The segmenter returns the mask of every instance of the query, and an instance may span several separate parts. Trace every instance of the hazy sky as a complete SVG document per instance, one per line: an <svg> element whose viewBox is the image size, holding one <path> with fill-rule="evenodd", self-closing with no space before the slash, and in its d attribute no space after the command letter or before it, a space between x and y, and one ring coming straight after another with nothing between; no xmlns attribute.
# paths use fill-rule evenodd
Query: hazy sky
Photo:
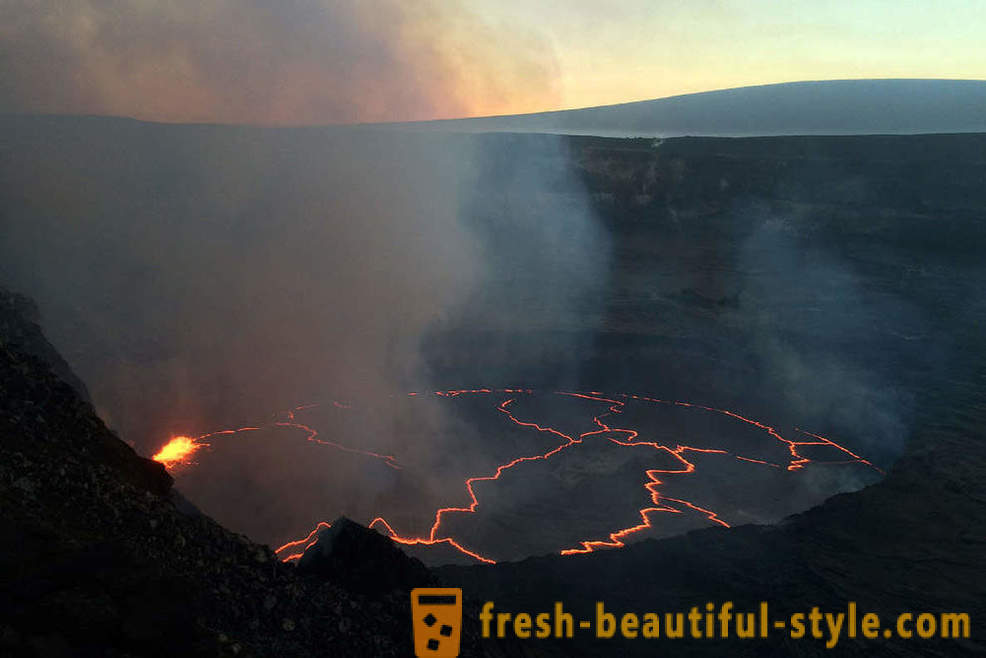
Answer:
<svg viewBox="0 0 986 658"><path fill-rule="evenodd" d="M787 81L856 78L986 78L986 3L981 0L943 0L939 2L904 2L889 0L618 0L607 2L586 0L469 0L469 5L490 22L514 20L537 28L548 41L558 64L562 107L579 107L647 99L697 91Z"/></svg>
<svg viewBox="0 0 986 658"><path fill-rule="evenodd" d="M986 48L981 44L986 4L980 0L943 0L939 2L764 0L414 0L0 0L0 111L110 114L168 121L315 123L419 119L521 112L598 105L728 87L797 80L889 77L986 78Z"/></svg>

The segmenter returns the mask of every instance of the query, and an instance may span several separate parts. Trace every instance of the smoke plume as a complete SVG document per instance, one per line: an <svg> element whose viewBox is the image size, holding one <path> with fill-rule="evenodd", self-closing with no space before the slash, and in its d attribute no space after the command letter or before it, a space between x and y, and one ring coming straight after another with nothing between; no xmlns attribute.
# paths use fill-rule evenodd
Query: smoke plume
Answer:
<svg viewBox="0 0 986 658"><path fill-rule="evenodd" d="M432 400L406 405L408 391L511 384L518 372L573 382L578 345L567 338L525 340L526 348L514 355L496 337L586 323L605 283L608 243L588 204L562 137L517 140L374 129L258 128L153 125L120 120L8 118L3 131L9 151L0 171L3 208L0 280L37 298L48 335L87 384L101 417L145 455L153 454L169 437L285 420L284 412L300 404L322 403L307 417L329 441L399 456L406 472L329 451L313 460L301 431L280 428L216 442L201 472L178 484L210 514L265 541L285 540L319 520L345 513L363 522L395 500L407 504L409 485L423 515L439 501L460 496L466 456L489 449L475 441L473 424ZM451 336L446 348L459 367L441 368L441 351L425 343ZM549 346L570 369L546 368L540 354ZM510 366L499 374L482 363L483 358ZM333 413L333 401L352 406L351 413Z"/></svg>
<svg viewBox="0 0 986 658"><path fill-rule="evenodd" d="M0 26L0 111L111 115L174 122L313 124L423 119L529 111L554 105L558 98L557 72L552 54L543 37L521 26L492 27L458 3L337 0L209 0L160 3L143 0L10 0L3 5L4 20Z"/></svg>

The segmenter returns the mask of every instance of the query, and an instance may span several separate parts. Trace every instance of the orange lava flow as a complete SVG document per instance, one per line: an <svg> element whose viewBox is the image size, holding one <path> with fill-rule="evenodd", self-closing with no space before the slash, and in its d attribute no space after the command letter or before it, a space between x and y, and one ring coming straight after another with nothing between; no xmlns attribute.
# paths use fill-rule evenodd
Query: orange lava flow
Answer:
<svg viewBox="0 0 986 658"><path fill-rule="evenodd" d="M383 461L388 467L398 470L402 468L396 461L394 456L346 446L335 442L319 438L319 432L310 426L296 422L295 417L296 412L316 407L319 405L303 405L287 411L287 421L276 422L272 425L279 427L286 427L300 430L306 433L306 440L322 445L331 447L346 452L371 457ZM350 406L335 402L333 404L339 408L349 410Z"/></svg>
<svg viewBox="0 0 986 658"><path fill-rule="evenodd" d="M663 483L656 474L682 474L695 472L695 465L684 457L683 453L687 451L709 454L728 454L726 450L697 448L678 445L673 448L654 442L635 441L639 433L634 430L611 428L600 419L607 415L621 413L625 403L612 399L577 393L560 393L564 395L603 402L612 403L608 414L604 414L593 419L602 432L617 433L626 433L629 437L622 441L609 437L610 442L626 447L637 446L646 446L665 451L680 462L681 469L652 469L645 471L650 481L645 486L651 495L651 500L654 506L642 508L638 511L642 523L610 533L608 540L584 540L579 542L581 548L563 549L560 554L567 555L592 552L597 548L619 548L625 546L623 539L653 527L649 514L660 512L680 514L684 511L673 505L662 504L662 499L705 515L708 520L726 527L730 527L728 523L718 518L716 513L685 500L660 496L658 486Z"/></svg>
<svg viewBox="0 0 986 658"><path fill-rule="evenodd" d="M845 447L823 436L795 428L796 432L811 440L794 440L786 438L774 427L732 411L699 404L630 394L606 395L598 391L582 392L559 391L554 394L601 404L604 409L592 416L592 428L576 435L514 415L513 406L519 396L534 394L531 389L505 389L477 388L433 392L437 397L452 398L467 395L504 396L496 407L511 423L557 440L555 447L514 458L497 466L490 472L466 478L463 483L466 496L464 503L436 509L429 531L421 536L401 534L384 517L374 517L368 526L385 534L396 543L408 546L428 546L445 545L478 562L493 564L495 560L474 547L470 547L444 530L443 523L451 515L476 513L480 506L480 500L475 488L476 483L498 481L507 472L520 465L545 461L590 439L604 440L622 448L653 450L671 457L677 464L673 468L645 470L647 480L642 487L648 492L649 504L637 510L640 522L628 527L618 528L599 538L588 538L577 541L575 547L562 549L562 555L591 553L598 549L623 547L632 536L654 528L656 517L667 514L698 514L708 522L729 528L730 524L716 512L695 501L665 496L660 492L666 476L692 474L697 465L688 458L693 454L729 455L739 461L791 471L801 471L808 463L859 463L880 472L872 463ZM786 463L775 463L731 453L727 450L641 440L637 430L610 426L630 401L690 408L721 415L756 428L783 446L789 457ZM290 410L268 427L284 427L304 432L308 441L340 450L381 460L390 468L401 469L394 456L346 446L321 438L317 430L296 420L296 413L318 405L303 405ZM274 552L285 561L295 561L316 542L318 531L331 526L323 521L305 537L285 544ZM799 450L805 446L825 446L839 451L846 459L821 462L806 457ZM175 437L186 441L181 445L192 448L179 461L197 450L202 439L219 435L260 429L251 427L210 433L194 439ZM350 409L350 404L332 403L339 408ZM425 394L412 391L408 398Z"/></svg>
<svg viewBox="0 0 986 658"><path fill-rule="evenodd" d="M331 528L331 524L323 521L318 523L316 527L304 538L286 543L274 551L282 561L287 562L295 561L301 558L305 551L317 542L317 535L321 530ZM300 551L288 553L284 556L280 555L285 552L299 547L303 547Z"/></svg>
<svg viewBox="0 0 986 658"><path fill-rule="evenodd" d="M624 394L617 395L622 401L595 391L586 393L574 392L558 392L557 394L608 404L607 412L594 416L592 420L598 429L573 437L554 428L519 419L508 409L515 399L510 397L497 407L515 424L555 436L564 442L541 454L519 457L497 467L492 474L467 478L464 483L470 501L467 506L438 508L428 535L419 537L399 535L384 518L376 517L369 527L382 526L394 542L406 545L431 545L447 543L466 555L486 563L495 563L492 559L466 548L441 532L442 521L448 514L476 512L480 504L473 484L498 480L504 472L522 463L548 459L562 451L591 437L605 435L610 442L625 447L648 447L666 452L681 463L680 469L652 469L645 472L649 480L645 486L654 505L637 510L642 523L612 532L607 540L581 540L578 548L562 549L562 555L593 552L596 548L617 548L625 546L624 539L654 527L651 522L651 513L683 513L687 509L705 516L708 521L729 528L729 523L720 518L717 513L690 501L662 496L657 488L663 483L658 474L684 474L694 472L696 466L683 455L687 452L714 454L728 454L726 450L699 448L679 445L672 447L653 442L637 441L637 430L610 427L602 418L622 413L628 399L695 408L728 416L761 429L774 439L786 445L791 458L787 468L792 471L800 469L812 461L798 453L798 447L806 445L827 445L838 449L853 457L853 461L875 468L872 464L827 438L804 432L818 441L792 441L785 438L773 427L730 411L691 403ZM490 389L468 389L435 393L448 398L477 393L487 394L495 392ZM532 392L525 389L507 389L499 392L511 394ZM764 461L736 456L740 460L774 466ZM612 435L626 435L621 440Z"/></svg>
<svg viewBox="0 0 986 658"><path fill-rule="evenodd" d="M319 432L311 427L296 421L297 412L319 407L318 403L297 406L282 413L283 421L274 421L264 426L251 426L214 431L195 437L179 436L172 439L151 458L163 464L169 469L190 464L189 458L198 451L211 445L204 440L214 437L228 436L246 432L253 432L273 428L290 428L304 432L307 440L316 444L333 448L345 452L374 458L383 461L388 467L398 470L402 469L393 456L347 446L319 438ZM350 405L334 401L332 405L340 409L350 409Z"/></svg>

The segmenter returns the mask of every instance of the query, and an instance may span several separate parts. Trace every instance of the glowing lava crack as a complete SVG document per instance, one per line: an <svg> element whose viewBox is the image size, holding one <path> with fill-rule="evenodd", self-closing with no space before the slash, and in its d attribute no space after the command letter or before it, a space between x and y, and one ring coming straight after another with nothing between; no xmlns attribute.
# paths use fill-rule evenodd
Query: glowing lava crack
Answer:
<svg viewBox="0 0 986 658"><path fill-rule="evenodd" d="M248 432L254 432L273 427L295 429L304 432L308 441L323 446L354 454L381 460L392 469L402 469L393 456L347 446L320 438L319 432L314 428L296 421L297 412L320 407L319 403L297 406L282 413L284 420L276 420L265 426L253 426L215 431L195 437L175 436L151 458L161 463L170 469L191 465L191 456L201 449L209 446L206 440L211 438ZM333 401L334 406L341 409L348 409L348 405Z"/></svg>
<svg viewBox="0 0 986 658"><path fill-rule="evenodd" d="M443 522L451 515L476 513L481 503L474 488L476 483L497 481L507 472L519 465L545 461L590 439L605 440L617 446L631 448L648 448L664 454L678 465L674 468L645 470L647 481L644 486L649 495L650 504L637 510L640 523L612 531L603 539L588 538L578 541L576 547L561 549L563 555L592 552L601 548L621 548L629 537L655 527L653 521L659 515L697 513L713 524L730 527L716 512L692 501L662 495L663 476L692 474L697 466L688 458L691 453L701 454L732 455L727 449L703 448L639 440L639 430L611 426L612 418L622 414L628 401L687 408L724 416L763 431L773 440L781 444L789 456L786 465L734 454L735 460L791 471L802 470L808 463L860 464L879 471L873 464L841 445L823 436L797 429L807 440L797 441L786 438L774 427L731 411L693 403L628 394L608 396L598 392L558 392L554 394L603 404L605 411L592 416L593 429L575 435L529 420L518 418L513 411L515 400L522 395L532 395L533 391L525 389L484 389L436 391L435 396L454 398L465 395L501 395L505 397L496 407L511 423L558 440L557 445L546 450L518 457L501 464L488 473L467 478L463 483L467 498L464 505L436 509L428 534L419 536L401 534L383 517L374 517L368 526L384 532L396 543L408 546L427 546L446 545L475 560L493 564L494 560L475 549L466 546L443 529ZM320 405L301 405L283 413L265 428L288 428L303 432L306 440L324 447L379 460L392 469L402 468L395 457L322 439L317 430L296 420L297 413ZM208 446L207 439L264 429L258 426L212 432L196 437L176 436L152 458L172 469L193 465L192 456L199 450ZM305 537L281 546L275 552L285 561L297 560L308 547L318 542L318 531L331 526L323 521ZM802 454L801 447L819 446L835 450L845 458L836 461L817 462ZM350 405L333 401L335 408L349 409ZM413 391L409 397L421 395Z"/></svg>

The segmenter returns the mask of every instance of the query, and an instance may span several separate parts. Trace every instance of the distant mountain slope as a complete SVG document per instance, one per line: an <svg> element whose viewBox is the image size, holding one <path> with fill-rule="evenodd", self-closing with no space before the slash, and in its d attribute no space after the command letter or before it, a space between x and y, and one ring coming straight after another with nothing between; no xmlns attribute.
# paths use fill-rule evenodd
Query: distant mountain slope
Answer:
<svg viewBox="0 0 986 658"><path fill-rule="evenodd" d="M531 114L402 124L408 126L467 131L570 133L609 136L673 136L692 135L731 136L817 134L894 134L980 132L986 131L986 80L885 79L798 82L746 87L690 94L653 100L589 108Z"/></svg>

